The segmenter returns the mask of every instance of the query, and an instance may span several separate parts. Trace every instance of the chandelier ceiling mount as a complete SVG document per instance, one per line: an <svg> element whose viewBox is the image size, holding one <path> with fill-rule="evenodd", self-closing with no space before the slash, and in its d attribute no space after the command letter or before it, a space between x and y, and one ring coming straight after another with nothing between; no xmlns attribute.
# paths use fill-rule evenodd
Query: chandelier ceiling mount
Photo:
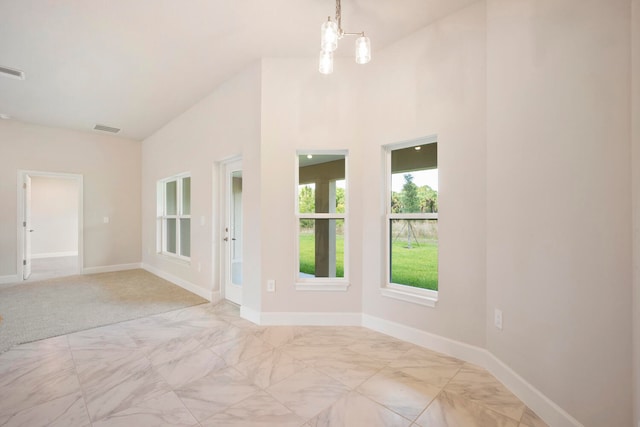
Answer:
<svg viewBox="0 0 640 427"><path fill-rule="evenodd" d="M365 36L364 31L355 33L351 32L346 32L342 29L341 20L341 0L336 0L336 13L333 21L330 15L325 23L321 25L321 48L319 62L319 71L323 74L331 74L333 71L333 55L338 46L338 41L346 36L356 36L355 49L355 59L357 64L367 64L371 59L371 51L369 38Z"/></svg>

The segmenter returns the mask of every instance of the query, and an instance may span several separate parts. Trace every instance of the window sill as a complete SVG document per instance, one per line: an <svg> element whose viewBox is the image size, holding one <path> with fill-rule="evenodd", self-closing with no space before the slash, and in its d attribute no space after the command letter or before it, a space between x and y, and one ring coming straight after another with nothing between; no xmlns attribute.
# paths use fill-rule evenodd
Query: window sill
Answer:
<svg viewBox="0 0 640 427"><path fill-rule="evenodd" d="M294 284L297 291L319 291L342 292L346 292L351 284L347 282L322 282L318 283L306 282L298 282Z"/></svg>
<svg viewBox="0 0 640 427"><path fill-rule="evenodd" d="M410 292L394 289L387 287L382 287L381 290L381 295L387 297L403 301L421 305L431 307L435 307L438 300L437 296L432 296L420 295L416 293Z"/></svg>
<svg viewBox="0 0 640 427"><path fill-rule="evenodd" d="M191 265L191 261L190 258L180 257L169 253L159 252L161 253L157 253L157 255L165 259L176 263L177 264L189 266Z"/></svg>

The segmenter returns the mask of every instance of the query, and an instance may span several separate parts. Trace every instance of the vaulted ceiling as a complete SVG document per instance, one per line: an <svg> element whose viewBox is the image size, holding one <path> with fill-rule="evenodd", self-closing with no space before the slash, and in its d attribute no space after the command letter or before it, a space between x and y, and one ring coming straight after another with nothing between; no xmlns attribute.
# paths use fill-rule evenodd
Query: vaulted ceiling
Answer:
<svg viewBox="0 0 640 427"><path fill-rule="evenodd" d="M0 113L13 119L52 126L91 131L96 123L121 128L120 136L142 140L198 101L231 76L262 57L317 57L319 50L319 26L326 18L335 14L335 0L0 0L0 66L23 70L27 78L21 80L0 76ZM477 0L342 0L343 27L348 31L364 31L371 38L374 62L376 51L444 16ZM344 43L337 54L352 55L352 43Z"/></svg>

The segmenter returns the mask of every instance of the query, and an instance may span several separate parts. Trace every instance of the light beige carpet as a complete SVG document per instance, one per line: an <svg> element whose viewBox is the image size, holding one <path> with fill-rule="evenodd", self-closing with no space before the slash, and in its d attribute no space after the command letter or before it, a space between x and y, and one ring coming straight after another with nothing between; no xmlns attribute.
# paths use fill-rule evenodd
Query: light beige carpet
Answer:
<svg viewBox="0 0 640 427"><path fill-rule="evenodd" d="M147 316L207 302L206 300L144 270L138 269L118 272L72 276L18 284L0 290L0 315L4 318L0 325L0 354L14 345Z"/></svg>

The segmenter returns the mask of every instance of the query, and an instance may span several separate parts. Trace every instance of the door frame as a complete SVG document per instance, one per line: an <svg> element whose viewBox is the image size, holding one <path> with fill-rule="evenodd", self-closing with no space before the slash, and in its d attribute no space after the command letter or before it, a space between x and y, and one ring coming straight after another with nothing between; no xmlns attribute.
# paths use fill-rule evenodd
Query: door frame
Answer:
<svg viewBox="0 0 640 427"><path fill-rule="evenodd" d="M218 227L219 245L220 287L221 297L238 305L242 305L242 292L240 295L239 302L229 299L227 293L227 285L230 281L231 273L231 245L223 239L226 237L224 229L227 227L227 222L230 216L230 202L231 190L228 171L229 167L236 165L238 166L238 170L242 171L242 156L234 156L220 162L220 179L219 216ZM244 243L241 250L244 252Z"/></svg>
<svg viewBox="0 0 640 427"><path fill-rule="evenodd" d="M63 173L28 170L17 170L17 256L16 260L17 266L17 276L19 281L23 281L24 273L24 267L23 263L24 259L26 227L22 226L25 219L26 201L23 184L25 183L26 176L35 177L72 179L77 183L78 189L78 258L77 273L82 275L83 269L83 175L79 174Z"/></svg>

